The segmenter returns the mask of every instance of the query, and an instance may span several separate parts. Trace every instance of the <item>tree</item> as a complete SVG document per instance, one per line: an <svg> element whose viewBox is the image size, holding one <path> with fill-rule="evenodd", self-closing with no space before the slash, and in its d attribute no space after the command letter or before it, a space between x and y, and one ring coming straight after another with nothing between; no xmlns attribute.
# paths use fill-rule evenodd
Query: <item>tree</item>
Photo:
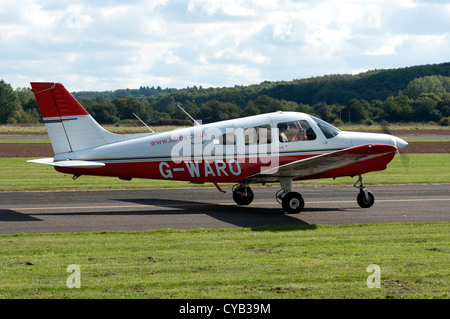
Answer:
<svg viewBox="0 0 450 319"><path fill-rule="evenodd" d="M245 109L243 110L242 115L243 116L249 116L261 114L261 110L259 109L258 105L250 101L247 105Z"/></svg>
<svg viewBox="0 0 450 319"><path fill-rule="evenodd" d="M92 104L89 108L89 111L94 118L100 123L105 124L113 124L118 122L119 120L117 107L112 103L111 102L108 102L104 103L96 103Z"/></svg>
<svg viewBox="0 0 450 319"><path fill-rule="evenodd" d="M31 100L35 100L35 98L33 92L32 93L31 88L27 88L23 87L25 88L17 88L15 91L22 106L26 104Z"/></svg>
<svg viewBox="0 0 450 319"><path fill-rule="evenodd" d="M337 117L335 113L334 114L330 105L329 105L325 102L320 102L314 105L314 113L320 118L327 122L331 123L335 121Z"/></svg>
<svg viewBox="0 0 450 319"><path fill-rule="evenodd" d="M421 94L418 99L414 103L414 107L417 120L425 122L428 121L438 121L441 115L436 109L438 103L434 97L427 94Z"/></svg>
<svg viewBox="0 0 450 319"><path fill-rule="evenodd" d="M368 117L369 104L366 100L351 99L348 104L343 110L342 119L350 121L348 122L357 123L361 123L365 121ZM345 117L348 116L348 118Z"/></svg>
<svg viewBox="0 0 450 319"><path fill-rule="evenodd" d="M413 101L409 99L406 95L400 94L399 96L395 97L394 96L395 103L396 102L400 109L400 111L399 118L396 120L398 121L406 122L414 119L414 110L412 106Z"/></svg>
<svg viewBox="0 0 450 319"><path fill-rule="evenodd" d="M372 101L369 109L370 116L369 114L370 119L376 122L381 122L381 121L384 117L383 102L380 100L377 99Z"/></svg>
<svg viewBox="0 0 450 319"><path fill-rule="evenodd" d="M18 88L14 91L17 95L23 110L24 111L15 114L19 116L14 116L14 120L18 123L37 123L41 121L41 115L34 95L30 88Z"/></svg>
<svg viewBox="0 0 450 319"><path fill-rule="evenodd" d="M255 99L247 103L247 107L245 108L249 107L250 109L248 110L259 110L260 113L264 113L273 112L280 110L282 110L282 104L280 100L273 98L270 97L266 95L260 95Z"/></svg>
<svg viewBox="0 0 450 319"><path fill-rule="evenodd" d="M408 83L407 88L402 92L412 99L417 99L421 94L426 93L433 93L439 96L443 95L445 93L450 93L450 77L435 75L431 76L427 76L415 79Z"/></svg>
<svg viewBox="0 0 450 319"><path fill-rule="evenodd" d="M443 116L444 117L449 117L450 115L450 93L448 93L443 96L443 97L438 103L436 107L441 113Z"/></svg>
<svg viewBox="0 0 450 319"><path fill-rule="evenodd" d="M205 123L209 123L213 122L226 120L240 117L241 112L242 112L240 108L235 104L227 102L222 102L215 100L204 103L201 107L197 118L201 119Z"/></svg>
<svg viewBox="0 0 450 319"><path fill-rule="evenodd" d="M402 94L396 97L392 96L387 98L382 104L383 114L383 119L390 122L404 122L409 121L414 119L415 112L412 106L413 102L405 95Z"/></svg>
<svg viewBox="0 0 450 319"><path fill-rule="evenodd" d="M17 95L13 90L10 84L6 84L2 79L0 82L0 124L5 124L9 122L18 122L14 118L14 116L18 116L22 110L20 102Z"/></svg>
<svg viewBox="0 0 450 319"><path fill-rule="evenodd" d="M117 109L117 114L121 120L128 119L135 119L134 113L138 115L144 122L148 122L150 118L149 117L148 110L149 106L148 101L144 98L134 98L126 96L116 98L111 101Z"/></svg>
<svg viewBox="0 0 450 319"><path fill-rule="evenodd" d="M385 100L382 106L383 108L384 117L383 120L390 121L400 121L401 119L401 108L393 96L391 96Z"/></svg>

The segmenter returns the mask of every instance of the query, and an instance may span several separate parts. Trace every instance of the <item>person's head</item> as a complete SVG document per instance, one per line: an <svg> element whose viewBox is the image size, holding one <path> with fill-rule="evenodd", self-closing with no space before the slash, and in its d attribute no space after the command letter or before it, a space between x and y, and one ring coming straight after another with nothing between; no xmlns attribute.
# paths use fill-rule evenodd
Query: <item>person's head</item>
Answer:
<svg viewBox="0 0 450 319"><path fill-rule="evenodd" d="M289 126L286 124L281 124L279 125L279 129L282 133L283 132L287 131Z"/></svg>

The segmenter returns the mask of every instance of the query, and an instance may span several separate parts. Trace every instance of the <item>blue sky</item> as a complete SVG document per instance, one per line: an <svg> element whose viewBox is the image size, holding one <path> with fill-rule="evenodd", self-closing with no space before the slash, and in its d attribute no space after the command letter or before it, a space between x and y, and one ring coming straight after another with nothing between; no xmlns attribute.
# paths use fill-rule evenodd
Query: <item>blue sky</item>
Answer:
<svg viewBox="0 0 450 319"><path fill-rule="evenodd" d="M29 82L38 81L62 82L70 91L95 91L158 86L173 88L184 88L188 86L221 87L257 84L264 81L285 81L329 74L354 74L373 69L394 68L446 62L450 62L450 1L400 0L303 0L163 0L141 1L96 0L84 1L44 0L1 0L0 5L0 77L15 88L29 86Z"/></svg>

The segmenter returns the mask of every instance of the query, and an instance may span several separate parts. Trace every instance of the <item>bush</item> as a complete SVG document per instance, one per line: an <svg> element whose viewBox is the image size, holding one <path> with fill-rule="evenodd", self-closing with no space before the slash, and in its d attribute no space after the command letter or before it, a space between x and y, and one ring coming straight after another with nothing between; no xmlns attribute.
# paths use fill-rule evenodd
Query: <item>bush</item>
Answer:
<svg viewBox="0 0 450 319"><path fill-rule="evenodd" d="M439 123L440 126L449 126L450 124L450 116L446 117L445 117L440 120Z"/></svg>
<svg viewBox="0 0 450 319"><path fill-rule="evenodd" d="M344 122L342 120L338 119L336 119L333 123L333 125L337 127L345 125L344 124Z"/></svg>

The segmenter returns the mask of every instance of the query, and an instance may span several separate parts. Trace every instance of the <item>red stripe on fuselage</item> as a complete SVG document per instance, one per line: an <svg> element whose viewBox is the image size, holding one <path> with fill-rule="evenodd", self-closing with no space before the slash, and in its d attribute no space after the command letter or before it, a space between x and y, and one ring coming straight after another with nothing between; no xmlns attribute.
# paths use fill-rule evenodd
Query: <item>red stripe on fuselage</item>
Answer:
<svg viewBox="0 0 450 319"><path fill-rule="evenodd" d="M235 182L269 169L287 164L296 161L319 155L319 154L306 155L270 157L223 160L183 161L178 163L173 161L158 161L124 162L117 163L111 162L107 162L105 166L101 168L88 169L61 167L54 167L57 171L65 174L82 175L108 176L126 179L135 178L158 179L176 180L198 182ZM373 171L378 171L386 169L387 165L394 157L396 153L392 152L372 159L360 161L356 163L332 170L322 174L306 177L301 179L308 179L329 178L360 175Z"/></svg>
<svg viewBox="0 0 450 319"><path fill-rule="evenodd" d="M124 178L170 179L175 180L202 182L234 182L272 167L277 167L284 164L309 157L314 155L303 156L267 157L258 157L242 159L226 159L191 161L182 161L178 163L173 161L153 161L131 162L124 162L116 163L107 161L105 167L93 169L88 169L61 167L54 167L58 172L76 175L112 176Z"/></svg>

